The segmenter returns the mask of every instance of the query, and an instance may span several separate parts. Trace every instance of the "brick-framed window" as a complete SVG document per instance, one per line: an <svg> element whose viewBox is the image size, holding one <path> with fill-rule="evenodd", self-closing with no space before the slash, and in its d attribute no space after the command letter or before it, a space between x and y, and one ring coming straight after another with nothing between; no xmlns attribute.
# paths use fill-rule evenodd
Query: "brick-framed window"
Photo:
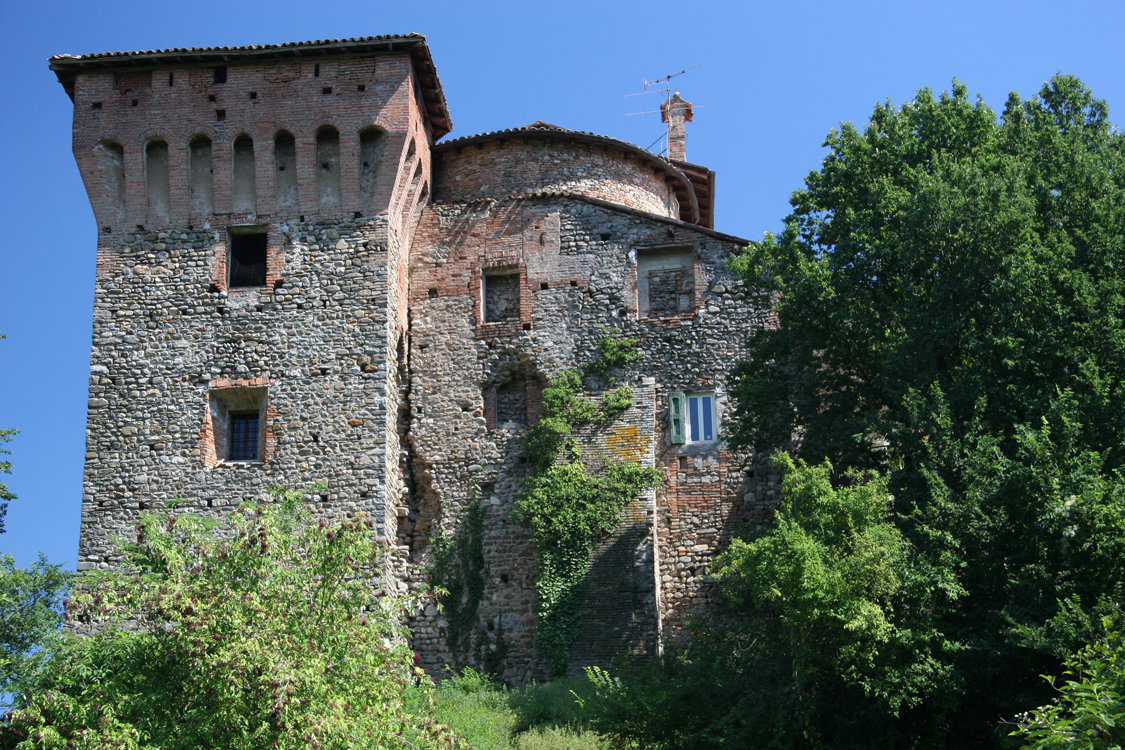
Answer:
<svg viewBox="0 0 1125 750"><path fill-rule="evenodd" d="M695 288L694 249L688 248L664 248L638 251L637 256L637 305L638 317L655 319L664 318L691 317L695 311L696 292Z"/></svg>
<svg viewBox="0 0 1125 750"><path fill-rule="evenodd" d="M521 287L519 269L506 268L504 269L486 270L482 273L481 286L482 293L481 316L483 323L518 321L520 317L520 309Z"/></svg>
<svg viewBox="0 0 1125 750"><path fill-rule="evenodd" d="M228 463L267 463L273 453L274 441L269 425L276 410L269 404L269 384L264 377L247 379L218 379L211 382L207 397L207 411L203 434L203 454L205 466L212 467Z"/></svg>
<svg viewBox="0 0 1125 750"><path fill-rule="evenodd" d="M470 286L476 300L477 337L508 334L532 329L532 296L527 287L528 282L525 268L520 264L500 261L494 261L481 267L474 274Z"/></svg>
<svg viewBox="0 0 1125 750"><path fill-rule="evenodd" d="M244 229L231 227L229 234L229 244L227 268L228 272L227 288L265 287L267 279L267 267L268 245L267 233L264 228L250 228Z"/></svg>
<svg viewBox="0 0 1125 750"><path fill-rule="evenodd" d="M536 379L517 376L505 382L482 389L483 408L487 429L491 431L513 428L529 428L537 424L542 410L542 400L543 384Z"/></svg>
<svg viewBox="0 0 1125 750"><path fill-rule="evenodd" d="M281 251L282 234L275 227L264 225L232 225L227 227L225 241L218 242L213 247L211 291L272 290L283 282L284 255Z"/></svg>

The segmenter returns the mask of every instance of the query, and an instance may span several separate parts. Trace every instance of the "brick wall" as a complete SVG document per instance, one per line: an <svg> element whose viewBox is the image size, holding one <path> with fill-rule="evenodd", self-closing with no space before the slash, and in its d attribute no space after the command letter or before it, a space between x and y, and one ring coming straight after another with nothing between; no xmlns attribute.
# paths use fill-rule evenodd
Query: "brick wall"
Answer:
<svg viewBox="0 0 1125 750"><path fill-rule="evenodd" d="M132 232L137 225L156 230L212 222L254 224L264 215L329 219L383 214L392 203L410 136L423 135L422 149L416 149L422 183L429 181L428 143L418 105L409 54L401 53L363 59L278 61L229 65L225 82L216 83L213 68L172 66L126 75L107 72L80 72L75 83L73 148L101 231ZM204 216L192 211L189 141L200 136L210 139L213 177L213 214ZM339 132L338 173L341 200L323 205L318 189L317 131L327 126ZM252 138L256 211L234 211L234 141L242 135ZM146 189L145 147L153 138L167 143L168 209L151 211ZM289 132L295 140L297 205L279 206L274 146L276 134ZM385 131L386 137L369 202L360 202L360 132L371 126ZM124 217L117 215L116 187L97 146L106 142L120 145L123 157L124 185Z"/></svg>
<svg viewBox="0 0 1125 750"><path fill-rule="evenodd" d="M502 140L439 150L436 166L437 201L449 203L467 203L478 200L499 199L543 192L586 196L669 217L678 217L680 208L667 171L654 165L653 159L634 155L608 147L604 144L536 138L534 133L516 133Z"/></svg>

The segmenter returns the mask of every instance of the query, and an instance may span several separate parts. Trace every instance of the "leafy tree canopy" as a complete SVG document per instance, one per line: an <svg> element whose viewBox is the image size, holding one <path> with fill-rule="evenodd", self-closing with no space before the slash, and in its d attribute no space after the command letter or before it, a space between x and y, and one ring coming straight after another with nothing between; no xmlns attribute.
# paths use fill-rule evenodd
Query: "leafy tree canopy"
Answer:
<svg viewBox="0 0 1125 750"><path fill-rule="evenodd" d="M936 601L928 617L944 638L961 646L953 665L960 687L952 696L957 722L943 739L966 748L997 743L999 721L1045 700L1038 674L1058 671L1059 660L1090 638L1100 613L1121 599L1125 568L1125 447L1120 438L1125 428L1125 164L1120 133L1108 122L1106 106L1075 78L1058 74L1028 101L1012 94L1000 118L955 80L952 92L936 96L926 89L902 106L880 105L863 131L847 125L829 135L825 162L794 195L784 233L748 250L733 266L777 309L777 328L755 333L737 373L737 440L763 449L786 446L811 463L830 458L845 485L852 468L887 471L896 526L920 560L951 575L963 595Z"/></svg>
<svg viewBox="0 0 1125 750"><path fill-rule="evenodd" d="M6 692L36 673L58 635L63 620L63 596L69 588L72 576L58 566L49 564L41 553L37 562L26 568L17 567L12 556L0 554L0 693Z"/></svg>
<svg viewBox="0 0 1125 750"><path fill-rule="evenodd" d="M1020 717L1019 728L1013 734L1027 740L1026 750L1111 750L1125 746L1125 644L1122 640L1119 624L1106 617L1103 624L1107 632L1067 661L1064 681L1048 676L1048 682L1059 691L1056 700L1050 704Z"/></svg>
<svg viewBox="0 0 1125 750"><path fill-rule="evenodd" d="M318 521L296 493L280 493L278 503L245 506L225 515L221 521L189 513L143 515L136 544L128 545L122 572L83 576L81 587L69 606L69 616L96 626L92 636L67 636L38 675L22 685L18 705L0 729L0 745L24 750L115 747L130 750L390 747L394 748L457 747L461 743L426 717L412 717L404 707L403 694L420 678L399 622L403 608L419 603L376 588L386 550L374 543L364 520Z"/></svg>

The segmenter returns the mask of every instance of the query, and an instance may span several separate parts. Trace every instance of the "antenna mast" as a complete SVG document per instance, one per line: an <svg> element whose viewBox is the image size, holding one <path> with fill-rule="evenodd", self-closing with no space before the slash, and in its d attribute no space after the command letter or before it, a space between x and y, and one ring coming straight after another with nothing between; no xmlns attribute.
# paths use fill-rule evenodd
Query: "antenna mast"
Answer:
<svg viewBox="0 0 1125 750"><path fill-rule="evenodd" d="M627 116L661 113L663 121L669 123L669 128L647 147L649 151L663 139L667 142L657 155L667 155L671 158L678 158L684 160L683 154L685 137L683 125L684 120L691 121L691 105L679 99L677 92L675 98L682 106L673 107L671 79L703 65L700 63L651 81L642 79L644 91L631 94L624 94L625 98L655 93L664 93L665 100L659 109L655 110L627 113ZM675 111L676 117L669 119L669 113ZM678 150L676 155L669 154L669 150Z"/></svg>

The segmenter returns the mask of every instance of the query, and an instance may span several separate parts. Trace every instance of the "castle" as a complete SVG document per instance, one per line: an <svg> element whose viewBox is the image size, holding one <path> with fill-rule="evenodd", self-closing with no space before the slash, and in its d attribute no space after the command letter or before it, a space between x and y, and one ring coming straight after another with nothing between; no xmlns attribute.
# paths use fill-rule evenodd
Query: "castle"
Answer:
<svg viewBox="0 0 1125 750"><path fill-rule="evenodd" d="M414 34L284 44L55 56L49 63L74 104L73 149L97 221L97 255L79 570L115 565L114 537L129 534L139 512L182 497L208 514L263 495L268 485L327 486L319 501L329 515L366 514L397 552L395 574L402 587L426 582L435 533L455 534L470 501L483 505L483 589L477 622L486 652L504 644L497 669L513 683L544 676L534 649L535 558L528 531L511 519L512 505L529 471L522 437L539 416L543 387L553 375L588 361L606 332L637 339L642 357L625 375L635 399L620 419L579 436L590 460L634 460L661 470L661 486L631 502L616 533L596 546L586 582L580 634L570 647L571 668L603 663L620 651L652 655L711 596L705 569L738 525L767 521L779 477L725 444L722 423L731 415L726 382L747 333L769 322L769 312L748 303L724 261L747 242L713 230L714 172L686 161L684 128L692 107L676 95L662 107L669 130L667 159L613 138L542 124L442 141L453 126L426 40ZM430 607L411 623L424 666L452 665L444 613Z"/></svg>

